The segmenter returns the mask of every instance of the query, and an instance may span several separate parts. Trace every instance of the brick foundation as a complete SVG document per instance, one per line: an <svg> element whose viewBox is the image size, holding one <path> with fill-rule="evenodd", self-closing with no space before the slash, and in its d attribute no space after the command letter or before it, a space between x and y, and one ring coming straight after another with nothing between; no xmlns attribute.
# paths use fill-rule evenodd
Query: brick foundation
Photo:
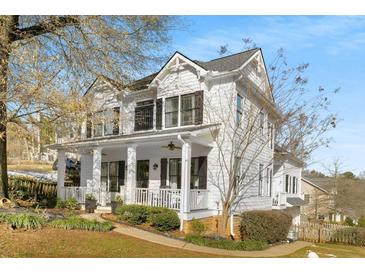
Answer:
<svg viewBox="0 0 365 274"><path fill-rule="evenodd" d="M200 221L205 225L206 231L208 233L216 234L218 233L218 229L219 221L220 216L212 216L210 217L198 219ZM240 223L240 217L238 216L234 216L233 219L234 222L233 227L234 239L239 241L240 237L239 225ZM190 221L184 221L184 233L188 234L192 233L191 226L192 221L188 220ZM226 236L229 237L230 235L230 218L229 218L227 227L226 232Z"/></svg>

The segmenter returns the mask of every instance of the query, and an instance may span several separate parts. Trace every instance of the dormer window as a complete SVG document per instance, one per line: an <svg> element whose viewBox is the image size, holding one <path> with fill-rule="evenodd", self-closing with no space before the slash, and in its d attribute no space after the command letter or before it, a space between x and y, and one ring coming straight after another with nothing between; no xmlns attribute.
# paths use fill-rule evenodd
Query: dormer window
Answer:
<svg viewBox="0 0 365 274"><path fill-rule="evenodd" d="M110 135L119 135L120 109L118 106L113 108L102 111L97 112L93 114L88 114L86 124L86 137L89 138L94 137L98 137Z"/></svg>

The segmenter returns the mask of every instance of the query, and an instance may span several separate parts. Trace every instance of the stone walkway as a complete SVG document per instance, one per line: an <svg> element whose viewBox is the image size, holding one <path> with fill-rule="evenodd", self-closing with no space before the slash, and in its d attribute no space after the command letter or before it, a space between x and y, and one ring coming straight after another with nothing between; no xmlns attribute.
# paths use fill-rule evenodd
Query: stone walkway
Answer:
<svg viewBox="0 0 365 274"><path fill-rule="evenodd" d="M259 251L237 251L220 249L196 245L179 240L160 235L130 226L125 225L113 222L114 227L113 231L119 233L129 236L152 242L158 244L180 249L217 255L239 257L256 257L260 258L265 257L274 257L285 256L290 254L300 249L311 245L311 243L306 242L302 241L298 241L288 244L284 244L271 247L265 250ZM81 216L87 219L96 219L100 221L106 221L98 214L83 214Z"/></svg>

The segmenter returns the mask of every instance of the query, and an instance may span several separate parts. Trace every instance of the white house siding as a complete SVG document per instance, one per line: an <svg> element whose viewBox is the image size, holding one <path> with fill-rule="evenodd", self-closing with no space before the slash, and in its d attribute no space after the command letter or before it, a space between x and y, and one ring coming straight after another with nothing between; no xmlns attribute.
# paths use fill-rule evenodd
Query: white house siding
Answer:
<svg viewBox="0 0 365 274"><path fill-rule="evenodd" d="M80 158L81 165L80 178L80 186L87 186L87 182L88 180L92 180L93 159L93 158L92 154L88 153L89 154L82 154Z"/></svg>
<svg viewBox="0 0 365 274"><path fill-rule="evenodd" d="M273 189L273 193L285 192L285 175L290 175L291 177L295 177L294 176L298 178L298 188L297 192L298 194L302 193L302 183L301 178L302 168L300 167L296 164L289 160L285 161L277 160L275 162L274 171L274 175L273 182L274 180Z"/></svg>

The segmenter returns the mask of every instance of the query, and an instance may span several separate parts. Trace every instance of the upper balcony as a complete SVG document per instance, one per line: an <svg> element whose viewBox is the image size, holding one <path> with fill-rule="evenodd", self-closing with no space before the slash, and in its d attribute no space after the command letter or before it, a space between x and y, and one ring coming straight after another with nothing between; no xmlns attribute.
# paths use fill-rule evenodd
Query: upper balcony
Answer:
<svg viewBox="0 0 365 274"><path fill-rule="evenodd" d="M305 204L305 197L304 193L292 193L278 192L280 193L275 193L272 198L272 209L278 209L278 210L287 208L288 207L296 206L300 206Z"/></svg>

